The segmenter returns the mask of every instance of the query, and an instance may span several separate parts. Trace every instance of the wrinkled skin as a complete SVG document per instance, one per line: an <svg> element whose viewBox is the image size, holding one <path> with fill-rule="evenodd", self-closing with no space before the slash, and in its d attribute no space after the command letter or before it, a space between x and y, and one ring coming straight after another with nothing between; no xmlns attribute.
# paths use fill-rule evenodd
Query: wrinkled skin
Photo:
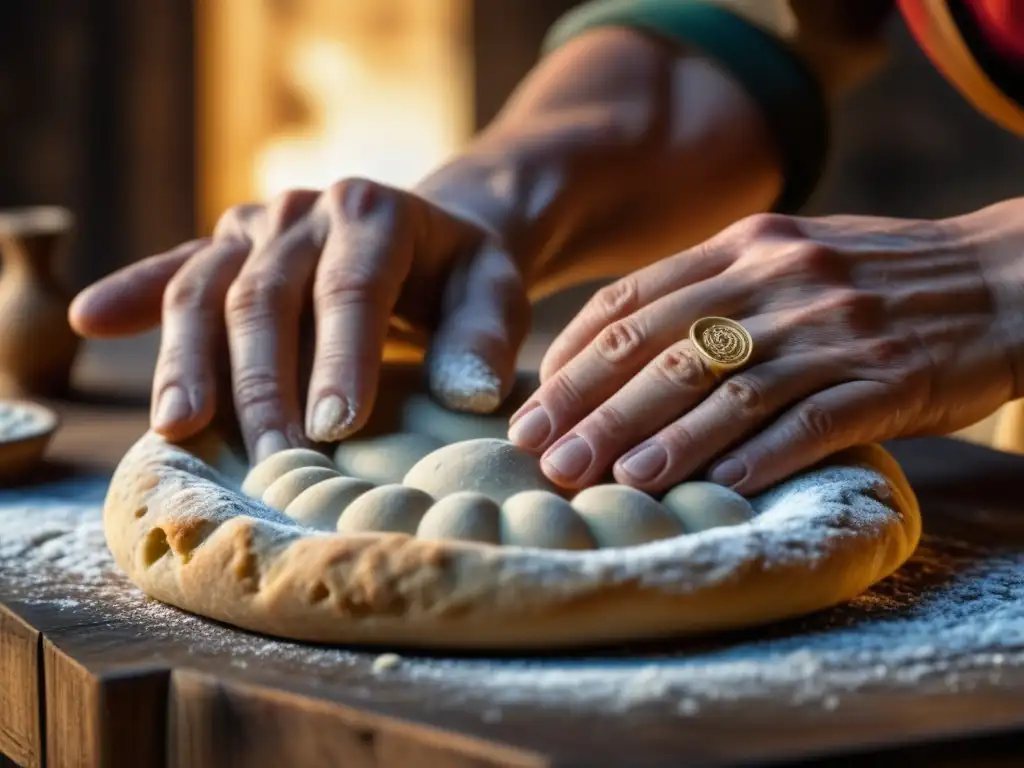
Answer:
<svg viewBox="0 0 1024 768"><path fill-rule="evenodd" d="M514 378L515 355L529 325L529 309L518 266L486 226L458 217L419 195L361 179L348 179L322 191L294 189L267 205L242 205L227 211L212 234L120 270L79 294L71 308L71 324L84 336L99 337L132 334L162 323L162 340L153 386L152 427L173 440L188 437L211 423L218 400L231 395L249 454L256 461L276 451L307 442L337 440L359 429L369 416L375 399L383 345L397 316L409 330L431 335L431 360L471 358L485 391L472 402L459 402L459 390L438 376L430 379L435 395L466 411L496 408ZM302 357L302 318L311 308L315 319L315 345L306 394L301 391L300 371L310 365ZM229 376L217 374L228 358Z"/></svg>
<svg viewBox="0 0 1024 768"><path fill-rule="evenodd" d="M545 473L563 486L582 487L612 470L616 480L654 493L706 470L711 479L747 494L756 492L848 446L904 436L948 433L976 422L1020 394L1020 351L1023 335L1024 200L1012 200L966 216L942 221L911 221L849 216L815 219L760 215L738 223L707 243L636 272L599 291L552 345L542 365L542 387L511 419L510 437L523 448L541 454ZM745 369L716 380L687 337L691 323L710 314L739 320L754 338L754 354Z"/></svg>

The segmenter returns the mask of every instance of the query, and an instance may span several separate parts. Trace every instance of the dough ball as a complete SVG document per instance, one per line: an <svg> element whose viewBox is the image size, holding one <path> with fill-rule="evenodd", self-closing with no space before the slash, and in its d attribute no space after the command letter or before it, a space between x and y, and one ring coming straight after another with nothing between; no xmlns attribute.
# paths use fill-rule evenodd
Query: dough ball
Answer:
<svg viewBox="0 0 1024 768"><path fill-rule="evenodd" d="M305 525L322 530L335 530L340 515L355 499L374 488L373 484L356 478L336 476L318 483L303 491L288 504L284 511L289 516Z"/></svg>
<svg viewBox="0 0 1024 768"><path fill-rule="evenodd" d="M416 532L417 537L421 539L470 541L497 544L501 544L501 511L497 503L486 496L475 492L465 491L447 496L433 504L423 517Z"/></svg>
<svg viewBox="0 0 1024 768"><path fill-rule="evenodd" d="M319 483L340 476L336 470L318 466L307 466L291 470L278 478L264 491L262 498L263 502L275 510L284 511L289 504L303 492Z"/></svg>
<svg viewBox="0 0 1024 768"><path fill-rule="evenodd" d="M431 436L443 444L483 438L503 439L507 437L508 429L508 417L490 414L486 415L473 414L449 410L425 394L414 394L405 401L402 411L402 425L405 430Z"/></svg>
<svg viewBox="0 0 1024 768"><path fill-rule="evenodd" d="M309 466L316 466L334 469L334 463L325 455L313 450L302 448L294 448L281 451L271 455L255 466L249 471L241 487L242 492L253 498L260 498L271 484L280 477L291 470Z"/></svg>
<svg viewBox="0 0 1024 768"><path fill-rule="evenodd" d="M555 486L542 474L538 460L505 440L482 438L449 445L429 454L410 469L403 481L405 485L423 490L438 499L460 491L475 491L486 495L500 504L510 496L525 490L555 490Z"/></svg>
<svg viewBox="0 0 1024 768"><path fill-rule="evenodd" d="M589 550L597 548L597 544L587 524L567 500L550 492L536 490L521 492L507 499L502 506L501 529L501 540L504 545L570 550Z"/></svg>
<svg viewBox="0 0 1024 768"><path fill-rule="evenodd" d="M335 462L342 473L379 485L399 483L413 465L428 454L442 446L441 442L426 435L405 432L364 439L357 438L341 442L334 455Z"/></svg>
<svg viewBox="0 0 1024 768"><path fill-rule="evenodd" d="M750 504L744 497L728 488L714 483L701 481L683 483L671 489L663 498L661 503L680 520L687 532L694 533L716 527L738 525L747 522L756 515Z"/></svg>
<svg viewBox="0 0 1024 768"><path fill-rule="evenodd" d="M423 491L397 484L377 487L361 495L352 502L342 514L337 523L337 530L342 533L393 532L415 534L423 515L434 503L434 499Z"/></svg>
<svg viewBox="0 0 1024 768"><path fill-rule="evenodd" d="M662 505L645 493L625 485L610 484L595 486L581 491L572 501L573 508L585 519L600 547L626 547L681 535L686 532L679 520Z"/></svg>

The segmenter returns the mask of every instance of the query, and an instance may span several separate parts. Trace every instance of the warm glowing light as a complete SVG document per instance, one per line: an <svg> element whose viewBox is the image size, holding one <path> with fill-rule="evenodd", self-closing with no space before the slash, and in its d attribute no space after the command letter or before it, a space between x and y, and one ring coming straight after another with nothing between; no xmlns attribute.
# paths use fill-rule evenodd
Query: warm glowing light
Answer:
<svg viewBox="0 0 1024 768"><path fill-rule="evenodd" d="M472 70L468 30L470 3L466 0L302 0L282 5L245 0L203 0L198 6L202 46L201 171L200 216L207 230L223 210L237 203L268 198L291 187L320 188L346 176L364 176L397 186L412 185L462 146L472 134Z"/></svg>

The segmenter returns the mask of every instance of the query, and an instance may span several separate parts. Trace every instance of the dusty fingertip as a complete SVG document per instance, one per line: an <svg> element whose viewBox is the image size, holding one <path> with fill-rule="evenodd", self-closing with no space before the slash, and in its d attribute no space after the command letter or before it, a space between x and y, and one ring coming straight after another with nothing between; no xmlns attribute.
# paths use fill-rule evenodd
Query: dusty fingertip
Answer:
<svg viewBox="0 0 1024 768"><path fill-rule="evenodd" d="M478 355L470 352L455 352L443 351L431 355L427 361L429 388L432 395L445 406L453 410L475 413L490 413L499 407L503 398L502 379L487 362Z"/></svg>
<svg viewBox="0 0 1024 768"><path fill-rule="evenodd" d="M306 432L309 439L318 442L333 442L343 439L355 430L356 413L346 398L337 394L328 394L322 396L309 407L307 415Z"/></svg>

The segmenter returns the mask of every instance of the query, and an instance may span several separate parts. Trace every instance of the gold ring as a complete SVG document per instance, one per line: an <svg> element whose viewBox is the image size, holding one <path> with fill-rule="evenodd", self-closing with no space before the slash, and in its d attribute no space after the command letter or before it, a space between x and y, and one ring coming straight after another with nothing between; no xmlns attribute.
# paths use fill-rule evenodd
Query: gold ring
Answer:
<svg viewBox="0 0 1024 768"><path fill-rule="evenodd" d="M690 326L689 338L700 355L706 362L713 375L718 377L725 373L741 368L748 362L753 350L753 339L746 329L738 323L727 318L710 316L699 319Z"/></svg>

